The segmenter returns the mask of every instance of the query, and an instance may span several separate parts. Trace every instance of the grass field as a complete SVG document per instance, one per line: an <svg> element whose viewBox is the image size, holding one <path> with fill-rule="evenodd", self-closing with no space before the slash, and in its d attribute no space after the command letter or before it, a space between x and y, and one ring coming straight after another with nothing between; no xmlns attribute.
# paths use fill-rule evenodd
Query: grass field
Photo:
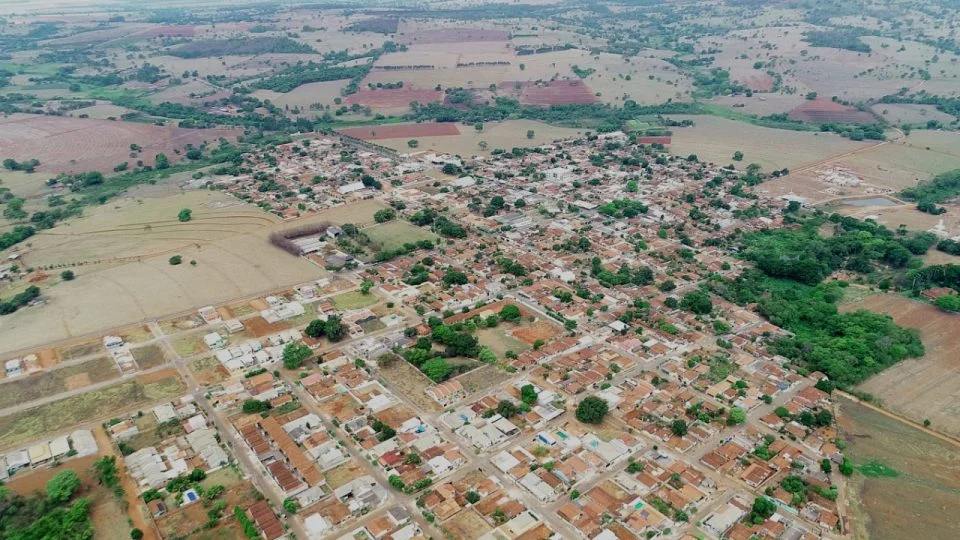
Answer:
<svg viewBox="0 0 960 540"><path fill-rule="evenodd" d="M186 390L186 386L180 378L171 371L166 377L159 378L155 377L149 382L143 382L138 379L130 380L95 391L85 393L16 413L0 417L0 447L11 448L40 437L52 435L96 420L118 415L123 411L128 411L158 401L171 399L181 394Z"/></svg>
<svg viewBox="0 0 960 540"><path fill-rule="evenodd" d="M960 521L944 509L955 508L960 488L960 451L956 446L935 438L887 416L845 399L840 399L840 415L838 422L848 446L846 454L860 470L852 479L851 501L856 524L855 537L877 540L889 540L912 537L946 540L960 537ZM890 470L896 471L896 477L883 473Z"/></svg>
<svg viewBox="0 0 960 540"><path fill-rule="evenodd" d="M415 367L401 358L397 358L394 362L387 367L381 367L380 372L382 378L420 409L431 412L439 411L441 407L424 393L427 388L434 386L432 382Z"/></svg>
<svg viewBox="0 0 960 540"><path fill-rule="evenodd" d="M367 235L371 240L381 245L383 249L388 250L396 249L406 243L416 242L422 240L429 240L433 241L439 238L435 234L426 229L417 226L402 220L396 220L391 222L380 224L363 229L363 233Z"/></svg>
<svg viewBox="0 0 960 540"><path fill-rule="evenodd" d="M100 357L80 364L68 366L31 376L23 377L11 380L0 385L0 409L11 407L16 405L51 396L73 389L109 380L121 376L114 360L108 357Z"/></svg>
<svg viewBox="0 0 960 540"><path fill-rule="evenodd" d="M470 126L460 126L460 135L454 136L430 137L419 138L418 151L442 152L465 156L478 155L489 155L495 149L499 148L509 150L514 147L529 147L550 143L554 140L575 137L588 131L553 126L540 122L528 120L508 120L503 122L484 124L484 131L478 132ZM412 152L407 143L409 138L377 140L377 143L403 153ZM534 139L528 139L526 135L528 130L534 130ZM480 148L480 141L487 142L487 149Z"/></svg>
<svg viewBox="0 0 960 540"><path fill-rule="evenodd" d="M373 293L365 295L357 291L350 291L332 297L331 300L337 310L343 311L360 309L371 306L377 303L381 299Z"/></svg>
<svg viewBox="0 0 960 540"><path fill-rule="evenodd" d="M503 359L507 351L511 351L518 354L530 350L531 346L507 334L511 330L525 326L529 326L529 323L519 325L515 325L510 323L501 323L497 328L484 328L478 329L475 335L479 341L481 345L488 347L496 353L499 359Z"/></svg>

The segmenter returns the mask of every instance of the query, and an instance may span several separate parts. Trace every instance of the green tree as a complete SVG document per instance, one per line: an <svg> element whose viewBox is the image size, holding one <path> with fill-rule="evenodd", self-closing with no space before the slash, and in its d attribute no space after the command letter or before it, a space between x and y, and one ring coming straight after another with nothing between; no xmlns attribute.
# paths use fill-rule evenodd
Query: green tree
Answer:
<svg viewBox="0 0 960 540"><path fill-rule="evenodd" d="M288 498L283 501L283 507L286 512L290 514L295 514L297 511L297 504L292 498Z"/></svg>
<svg viewBox="0 0 960 540"><path fill-rule="evenodd" d="M504 320L512 322L516 322L520 320L522 316L520 309L516 306L512 304L508 304L503 307L499 313L499 317Z"/></svg>
<svg viewBox="0 0 960 540"><path fill-rule="evenodd" d="M170 165L168 157L163 153L157 153L155 160L155 168L159 170L167 169Z"/></svg>
<svg viewBox="0 0 960 540"><path fill-rule="evenodd" d="M508 400L500 400L496 408L496 413L506 418L510 418L520 413L520 411L517 407L512 401Z"/></svg>
<svg viewBox="0 0 960 540"><path fill-rule="evenodd" d="M182 256L178 255L173 255L175 256L170 257L168 261L170 265L178 265L182 264Z"/></svg>
<svg viewBox="0 0 960 540"><path fill-rule="evenodd" d="M370 279L366 279L361 282L360 289L361 294L365 295L369 294L371 289L374 285L373 281L369 280Z"/></svg>
<svg viewBox="0 0 960 540"><path fill-rule="evenodd" d="M341 318L336 315L330 315L324 325L324 333L331 342L339 342L346 337L348 330L347 326L343 323Z"/></svg>
<svg viewBox="0 0 960 540"><path fill-rule="evenodd" d="M597 424L601 423L608 412L608 405L606 401L596 396L588 396L578 404L575 415L578 420L585 423L593 424Z"/></svg>
<svg viewBox="0 0 960 540"><path fill-rule="evenodd" d="M761 524L775 513L777 508L775 503L765 497L757 497L753 503L750 515L751 521L755 524Z"/></svg>
<svg viewBox="0 0 960 540"><path fill-rule="evenodd" d="M376 223L384 223L395 219L396 215L396 211L392 208L384 208L375 212L374 217Z"/></svg>
<svg viewBox="0 0 960 540"><path fill-rule="evenodd" d="M143 538L144 534L139 528L133 528L130 532L130 538L133 540L140 540Z"/></svg>
<svg viewBox="0 0 960 540"><path fill-rule="evenodd" d="M683 297L680 303L680 307L685 310L697 314L704 315L708 314L712 311L713 307L709 294L698 290L686 293Z"/></svg>
<svg viewBox="0 0 960 540"><path fill-rule="evenodd" d="M71 281L75 279L75 273L71 270L66 270L62 272L61 271L60 277L65 281Z"/></svg>
<svg viewBox="0 0 960 540"><path fill-rule="evenodd" d="M821 461L820 466L821 464L821 470L826 474L830 474L832 471L832 464L830 460L825 458Z"/></svg>
<svg viewBox="0 0 960 540"><path fill-rule="evenodd" d="M52 501L59 503L67 502L81 485L81 481L75 471L71 470L65 470L58 473L46 483L45 488L48 498Z"/></svg>
<svg viewBox="0 0 960 540"><path fill-rule="evenodd" d="M742 409L738 407L732 407L728 414L727 425L736 425L743 424L746 420L746 412Z"/></svg>
<svg viewBox="0 0 960 540"><path fill-rule="evenodd" d="M325 333L326 321L315 319L309 323L304 332L308 336L317 339L321 338Z"/></svg>
<svg viewBox="0 0 960 540"><path fill-rule="evenodd" d="M732 158L734 161L738 161L738 162L743 160L744 156L743 152L738 150L739 151L735 151Z"/></svg>
<svg viewBox="0 0 960 540"><path fill-rule="evenodd" d="M526 135L527 139L533 139L535 136L535 131L531 129L532 130L527 130Z"/></svg>
<svg viewBox="0 0 960 540"><path fill-rule="evenodd" d="M474 124L474 127L475 131L480 132L482 132L484 128L484 127L483 123L479 122L478 122Z"/></svg>
<svg viewBox="0 0 960 540"><path fill-rule="evenodd" d="M536 388L531 384L527 384L522 386L520 392L521 401L526 404L532 406L537 402L537 395Z"/></svg>
<svg viewBox="0 0 960 540"><path fill-rule="evenodd" d="M671 424L671 430L676 436L681 437L685 436L688 432L688 426L685 420L681 419L676 419Z"/></svg>
<svg viewBox="0 0 960 540"><path fill-rule="evenodd" d="M446 360L442 358L434 358L424 362L421 367L421 369L426 376L435 382L440 382L446 379L452 370L452 368Z"/></svg>
<svg viewBox="0 0 960 540"><path fill-rule="evenodd" d="M184 208L179 211L178 216L178 221L183 222L189 222L192 218L192 210L188 208Z"/></svg>
<svg viewBox="0 0 960 540"><path fill-rule="evenodd" d="M419 145L419 141L415 139L412 139L407 142L408 147L411 148L417 148Z"/></svg>
<svg viewBox="0 0 960 540"><path fill-rule="evenodd" d="M290 343L285 346L282 355L282 359L284 367L291 370L301 367L306 359L307 360L312 354L310 348L303 344L295 343Z"/></svg>

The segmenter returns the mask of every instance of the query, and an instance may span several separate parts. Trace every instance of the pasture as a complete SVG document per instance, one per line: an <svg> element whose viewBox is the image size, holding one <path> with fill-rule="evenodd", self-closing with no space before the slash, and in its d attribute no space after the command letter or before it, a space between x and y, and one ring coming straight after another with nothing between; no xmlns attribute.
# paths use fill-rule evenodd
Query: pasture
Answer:
<svg viewBox="0 0 960 540"><path fill-rule="evenodd" d="M531 147L550 143L555 140L582 136L587 131L549 125L541 122L528 120L510 120L502 122L483 124L483 130L478 132L471 126L459 126L459 135L451 136L436 136L417 138L419 145L415 150L408 146L409 137L378 140L378 144L406 153L425 151L447 153L464 156L489 155L496 147L508 150L514 147ZM530 129L535 133L532 139L527 139L527 133Z"/></svg>

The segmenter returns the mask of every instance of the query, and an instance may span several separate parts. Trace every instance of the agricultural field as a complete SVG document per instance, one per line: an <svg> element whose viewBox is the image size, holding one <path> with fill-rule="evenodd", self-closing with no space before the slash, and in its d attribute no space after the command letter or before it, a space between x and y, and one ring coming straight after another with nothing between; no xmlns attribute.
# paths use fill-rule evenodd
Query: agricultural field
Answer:
<svg viewBox="0 0 960 540"><path fill-rule="evenodd" d="M891 540L914 536L939 540L947 540L960 536L960 524L951 513L943 510L956 507L957 494L960 490L960 472L957 467L960 457L957 443L942 440L874 410L845 399L840 399L838 423L847 447L846 453L855 465L882 464L894 471L890 476L856 473L850 482L852 489L847 500L853 511L854 537L878 540Z"/></svg>
<svg viewBox="0 0 960 540"><path fill-rule="evenodd" d="M272 290L315 279L324 272L303 259L280 253L265 238L278 221L255 207L216 192L190 191L178 195L139 199L134 192L111 204L91 209L87 215L35 236L29 253L24 256L25 263L39 267L73 267L78 279L44 288L47 304L39 308L23 310L0 320L0 328L7 336L0 349L13 350L123 325L136 321ZM193 220L182 224L176 217L181 208L192 208ZM174 266L168 263L171 256L180 255L184 263Z"/></svg>
<svg viewBox="0 0 960 540"><path fill-rule="evenodd" d="M270 100L274 105L286 109L290 109L292 114L294 109L298 109L303 116L311 116L323 113L319 111L310 109L312 105L336 108L335 99L341 97L341 91L347 86L348 80L317 82L302 85L287 93L276 92L269 90L258 90L251 95L262 100ZM343 100L347 104L352 104L350 100Z"/></svg>
<svg viewBox="0 0 960 540"><path fill-rule="evenodd" d="M408 243L424 240L429 240L433 241L437 239L437 235L422 227L419 227L406 221L398 220L369 227L362 230L373 242L381 245L383 250L394 250Z"/></svg>
<svg viewBox="0 0 960 540"><path fill-rule="evenodd" d="M0 440L3 448L12 448L36 438L61 432L89 423L157 402L169 400L180 395L186 390L186 385L172 369L120 383L0 417Z"/></svg>
<svg viewBox="0 0 960 540"><path fill-rule="evenodd" d="M905 327L918 329L926 349L924 358L905 360L864 382L859 388L874 395L882 401L885 406L918 422L929 419L934 429L960 437L960 404L957 400L957 393L960 383L960 345L956 337L960 329L960 315L947 313L929 304L891 294L876 294L842 307L847 310L861 308L890 315L897 324Z"/></svg>
<svg viewBox="0 0 960 540"><path fill-rule="evenodd" d="M392 148L402 153L425 151L449 153L462 156L489 155L495 149L500 148L508 150L514 147L528 147L546 144L559 139L572 138L583 135L587 130L580 130L555 126L536 121L526 120L509 120L502 122L484 123L482 131L476 131L473 126L459 126L459 134L450 136L433 136L416 138L419 144L414 150L408 146L409 137L377 140L377 144ZM534 138L528 139L526 133L530 130L534 131Z"/></svg>
<svg viewBox="0 0 960 540"><path fill-rule="evenodd" d="M670 152L684 157L695 153L700 160L725 165L733 162L732 157L737 150L744 152L743 161L738 164L738 169L750 163L758 163L764 171L786 168L792 170L850 152L868 147L873 143L851 141L832 134L781 130L756 126L732 120L708 116L689 116L678 115L670 117L675 120L689 119L695 122L695 127L674 128Z"/></svg>
<svg viewBox="0 0 960 540"><path fill-rule="evenodd" d="M115 122L103 120L14 114L0 119L0 146L3 150L3 159L11 158L20 161L35 159L40 161L38 172L47 174L88 172L93 171L110 172L120 163L141 161L152 165L158 153L166 153L171 160L177 159L175 151L185 148L189 143L197 147L206 141L214 142L221 138L232 138L239 134L237 130L225 129L201 130L127 122ZM131 158L130 144L137 144L144 149Z"/></svg>
<svg viewBox="0 0 960 540"><path fill-rule="evenodd" d="M938 110L933 105L899 104L876 104L871 107L872 111L891 124L899 126L908 125L925 125L931 121L946 123L953 121L954 117Z"/></svg>

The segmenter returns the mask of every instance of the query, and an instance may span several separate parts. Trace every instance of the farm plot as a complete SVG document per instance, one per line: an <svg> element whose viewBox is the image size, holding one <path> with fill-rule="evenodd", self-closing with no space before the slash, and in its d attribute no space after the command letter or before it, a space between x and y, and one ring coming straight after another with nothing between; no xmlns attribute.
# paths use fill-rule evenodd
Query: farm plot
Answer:
<svg viewBox="0 0 960 540"><path fill-rule="evenodd" d="M818 98L814 100L807 100L802 104L791 110L788 116L793 119L806 122L817 123L835 123L864 124L875 123L876 119L869 113L837 103L825 98Z"/></svg>
<svg viewBox="0 0 960 540"><path fill-rule="evenodd" d="M275 105L282 108L296 108L301 110L301 115L314 114L319 114L319 111L311 111L311 106L315 104L334 106L336 98L341 96L341 90L345 88L349 80L318 82L305 84L285 93L276 92L269 90L258 90L251 95L262 100L269 100Z"/></svg>
<svg viewBox="0 0 960 540"><path fill-rule="evenodd" d="M854 170L865 182L878 187L899 191L942 172L960 167L960 134L949 132L914 130L903 141L891 142L836 160L838 165Z"/></svg>
<svg viewBox="0 0 960 540"><path fill-rule="evenodd" d="M422 44L459 43L476 42L504 42L510 39L510 31L472 28L438 28L431 30L424 30L404 33L398 40L407 45Z"/></svg>
<svg viewBox="0 0 960 540"><path fill-rule="evenodd" d="M363 106L368 106L374 109L381 109L408 108L410 103L414 101L424 104L443 100L443 92L435 89L426 89L404 86L403 88L385 89L365 89L346 97L344 103L349 106L355 104Z"/></svg>
<svg viewBox="0 0 960 540"><path fill-rule="evenodd" d="M119 377L120 373L113 359L106 357L102 357L79 364L63 367L35 375L12 379L0 385L0 410L62 393Z"/></svg>
<svg viewBox="0 0 960 540"><path fill-rule="evenodd" d="M132 197L93 209L89 215L68 222L34 237L32 250L26 258L32 266L81 265L76 270L81 278L45 289L46 305L20 311L0 321L0 330L5 336L0 350L13 350L125 325L137 321L272 290L315 279L324 272L306 260L279 253L265 238L278 221L252 206L241 204L226 195L202 191L155 199L138 200ZM194 217L189 223L179 223L175 217L180 208L192 208ZM172 255L181 255L184 264L171 266L168 261ZM364 207L359 207L352 217L364 214Z"/></svg>
<svg viewBox="0 0 960 540"><path fill-rule="evenodd" d="M192 79L182 84L174 86L168 86L159 92L149 95L150 101L157 104L167 102L185 105L191 105L215 102L219 102L220 99L230 97L231 91L218 88L206 82L199 79Z"/></svg>
<svg viewBox="0 0 960 540"><path fill-rule="evenodd" d="M925 125L930 121L936 121L947 124L955 120L955 117L938 110L932 105L904 104L886 104L880 103L872 106L871 110L889 123L900 126L909 124L916 125Z"/></svg>
<svg viewBox="0 0 960 540"><path fill-rule="evenodd" d="M514 147L532 147L550 143L556 140L580 136L586 131L555 126L536 121L526 120L509 120L504 122L483 124L483 131L477 131L472 127L461 129L459 135L451 136L436 136L417 138L419 144L416 151L430 151L455 154L464 156L479 155L488 155L496 148L508 150ZM401 152L415 151L408 147L409 138L383 139L377 143ZM529 131L533 131L533 138L528 138Z"/></svg>
<svg viewBox="0 0 960 540"><path fill-rule="evenodd" d="M176 373L171 370L154 374L148 379L143 378L130 380L94 391L74 396L5 416L0 417L0 447L10 448L45 435L53 434L129 410L155 402L169 400L181 394L186 390L186 386Z"/></svg>
<svg viewBox="0 0 960 540"><path fill-rule="evenodd" d="M766 171L785 168L794 169L867 147L872 143L850 141L833 134L792 131L761 127L716 117L675 115L670 117L676 120L689 119L695 122L695 127L674 129L671 151L677 155L697 154L700 160L724 165L732 162L732 154L739 150L745 155L742 164L757 163Z"/></svg>
<svg viewBox="0 0 960 540"><path fill-rule="evenodd" d="M339 132L344 135L365 140L376 140L400 138L406 140L422 137L442 137L459 135L460 131L455 123L422 123L415 124L387 125L344 129Z"/></svg>
<svg viewBox="0 0 960 540"><path fill-rule="evenodd" d="M172 159L176 157L174 150L182 149L189 144L197 146L206 141L216 141L219 137L232 138L240 133L235 129L216 129L202 130L134 123L63 117L14 114L0 119L0 147L4 147L4 156L18 160L38 159L41 163L38 171L48 173L85 172L92 171L111 172L117 164L132 160L129 156L131 144L138 144L144 149L137 158L151 164L158 153L165 153Z"/></svg>
<svg viewBox="0 0 960 540"><path fill-rule="evenodd" d="M408 222L400 220L377 225L363 229L362 232L365 234L374 242L381 245L383 250L392 250L400 247L407 243L414 243L423 240L436 240L437 236L425 228L419 227Z"/></svg>
<svg viewBox="0 0 960 540"><path fill-rule="evenodd" d="M542 106L576 104L588 104L600 102L599 100L582 80L557 80L537 83L514 81L504 81L500 87L502 92L513 93L523 105L533 105Z"/></svg>
<svg viewBox="0 0 960 540"><path fill-rule="evenodd" d="M957 469L960 453L956 445L941 440L881 413L845 399L839 399L838 424L847 443L846 455L858 466L873 462L884 464L898 473L895 477L868 477L857 473L852 479L849 499L854 513L854 537L887 540L914 537L945 540L960 537L960 523L953 514L942 510L956 507L957 494L960 490L960 473Z"/></svg>
<svg viewBox="0 0 960 540"><path fill-rule="evenodd" d="M904 298L891 294L878 294L866 298L861 301L842 306L847 310L861 308L890 315L898 325L919 329L927 353L922 358L902 361L868 380L859 388L880 398L884 404L918 422L928 418L936 429L960 437L960 347L960 342L956 338L960 330L960 315L950 314L928 304Z"/></svg>

